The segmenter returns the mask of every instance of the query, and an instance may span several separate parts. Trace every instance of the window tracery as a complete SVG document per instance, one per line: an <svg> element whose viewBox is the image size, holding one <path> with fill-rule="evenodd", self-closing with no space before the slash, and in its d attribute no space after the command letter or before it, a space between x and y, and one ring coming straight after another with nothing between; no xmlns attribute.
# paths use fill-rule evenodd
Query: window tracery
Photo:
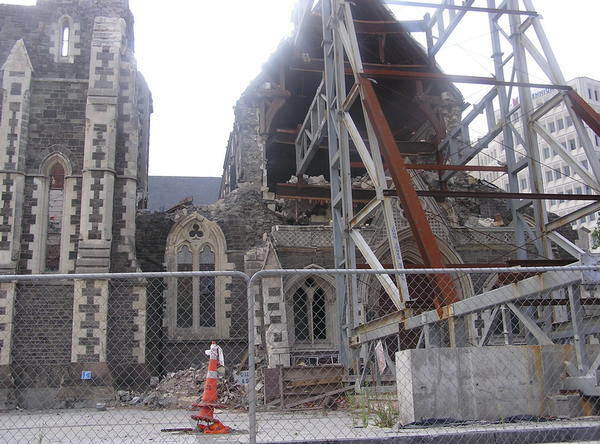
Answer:
<svg viewBox="0 0 600 444"><path fill-rule="evenodd" d="M165 321L171 339L178 340L210 339L229 338L230 320L227 313L231 307L226 302L230 294L227 288L230 278L211 275L190 274L182 277L169 278L167 293L167 307ZM168 271L186 272L195 271L215 271L233 269L232 265L227 263L225 238L217 224L195 213L185 218L172 229L167 241L166 262Z"/></svg>

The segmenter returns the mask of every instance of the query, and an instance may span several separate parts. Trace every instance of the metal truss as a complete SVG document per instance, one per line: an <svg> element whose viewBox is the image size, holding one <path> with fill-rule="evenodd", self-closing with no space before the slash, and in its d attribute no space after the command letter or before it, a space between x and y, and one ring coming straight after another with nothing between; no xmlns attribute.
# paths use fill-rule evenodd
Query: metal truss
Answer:
<svg viewBox="0 0 600 444"><path fill-rule="evenodd" d="M426 268L443 268L445 264L412 180L373 87L377 78L415 80L420 96L427 96L425 84L440 81L489 85L489 92L449 131L440 120L441 108L420 103L436 133L438 165L442 186L492 142L501 140L507 154L506 169L512 198L507 200L513 216L518 259L528 259L528 245L534 244L538 258L553 260L552 241L576 256L583 251L552 230L598 210L599 204L595 202L571 215L549 223L544 200L538 197L544 193L538 138L544 139L593 190L600 190L600 163L584 126L584 122L593 129L600 128L598 115L567 85L544 32L538 15L530 0L488 0L484 7L473 1L444 0L438 3L391 0L384 2L390 5L427 7L433 11L420 22L399 22L407 30L424 32L427 44L427 55L431 67L435 67L435 58L468 13L488 17L495 76L490 78L409 71L400 66L364 67L352 10L362 3L381 3L374 0L321 0L325 73L323 80L296 141L298 174L303 174L323 139L328 135L332 211L336 268L354 269L358 250L372 269L383 269L382 265L358 229L377 209L383 213L393 268L404 269L402 253L397 235L390 194L397 194ZM341 361L349 363L357 356L348 345L350 341L356 346L364 342L355 338L366 324L354 277L338 276L337 298L341 329ZM588 158L590 173L538 123L545 114L562 103L566 105ZM398 310L398 315L378 322L382 337L398 322L417 322L405 308L411 297L404 274L395 281L383 273L378 279ZM357 151L374 185L376 196L355 215L353 209L350 154L351 146ZM443 308L459 303L452 281L448 275L439 272L431 277L436 309L432 314L439 321ZM554 89L555 97L537 110L533 106L532 87ZM487 133L475 142L471 142L470 129L476 117L486 115ZM522 194L515 198L519 192L518 173L528 171L533 197ZM360 103L363 134L359 130L350 110L356 103ZM529 73L532 64L546 76L547 82L532 82ZM300 6L303 16L310 12L312 1L303 0ZM504 307L526 320L524 314L509 304ZM539 340L543 336L531 325L534 336ZM393 180L393 185L386 184L386 170ZM519 160L516 155L518 149L526 154ZM451 329L461 327L458 321Z"/></svg>

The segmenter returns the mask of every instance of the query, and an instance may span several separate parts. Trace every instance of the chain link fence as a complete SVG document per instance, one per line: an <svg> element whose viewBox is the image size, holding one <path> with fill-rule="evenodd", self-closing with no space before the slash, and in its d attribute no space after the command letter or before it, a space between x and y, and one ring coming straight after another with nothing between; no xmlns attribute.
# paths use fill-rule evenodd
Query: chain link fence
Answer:
<svg viewBox="0 0 600 444"><path fill-rule="evenodd" d="M55 443L328 442L344 440L351 442L559 442L600 440L598 369L600 362L599 268L588 267L419 270L263 270L250 278L239 272L198 272L0 277L0 443ZM222 352L210 369L211 357L206 354L213 340ZM229 434L210 434L203 431L220 422Z"/></svg>

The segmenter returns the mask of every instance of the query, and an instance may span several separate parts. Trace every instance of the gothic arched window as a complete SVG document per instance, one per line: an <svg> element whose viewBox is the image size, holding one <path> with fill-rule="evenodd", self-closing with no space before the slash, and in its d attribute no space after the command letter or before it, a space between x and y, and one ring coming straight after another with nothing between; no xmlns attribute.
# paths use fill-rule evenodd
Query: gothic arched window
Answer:
<svg viewBox="0 0 600 444"><path fill-rule="evenodd" d="M169 278L167 294L167 307L165 320L169 336L173 339L180 340L228 338L231 321L227 314L231 306L225 302L230 298L227 288L230 278L211 275L191 274ZM166 261L169 271L186 272L202 272L231 269L225 254L226 246L224 236L217 224L195 214L183 219L172 229L167 242Z"/></svg>
<svg viewBox="0 0 600 444"><path fill-rule="evenodd" d="M59 163L55 163L50 169L49 180L49 184L46 239L45 272L58 272L60 268L60 261L61 239L64 202L64 187L65 171L63 166Z"/></svg>
<svg viewBox="0 0 600 444"><path fill-rule="evenodd" d="M290 340L290 344L294 350L330 350L338 343L337 333L337 314L335 304L335 293L334 284L320 277L315 276L296 279L287 283L285 288L288 319L288 329Z"/></svg>

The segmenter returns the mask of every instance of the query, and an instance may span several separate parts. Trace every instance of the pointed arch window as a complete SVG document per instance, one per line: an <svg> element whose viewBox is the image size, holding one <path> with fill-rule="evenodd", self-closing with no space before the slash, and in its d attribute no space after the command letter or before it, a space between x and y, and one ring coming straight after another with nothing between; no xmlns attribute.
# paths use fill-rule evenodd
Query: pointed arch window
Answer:
<svg viewBox="0 0 600 444"><path fill-rule="evenodd" d="M336 315L334 307L334 288L332 284L319 278L308 277L293 284L287 291L288 318L292 325L289 325L290 335L295 349L311 349L330 348L337 342L336 333Z"/></svg>
<svg viewBox="0 0 600 444"><path fill-rule="evenodd" d="M222 276L218 277L204 275L197 273L170 279L167 296L166 324L170 338L178 340L188 340L212 338L227 338L229 334L230 319L228 313L231 307L228 302L229 292L227 285L230 279ZM218 225L197 215L192 215L174 227L168 238L166 256L168 270L180 272L203 272L230 269L231 265L227 263L225 239Z"/></svg>
<svg viewBox="0 0 600 444"><path fill-rule="evenodd" d="M64 198L64 187L65 171L63 166L59 163L55 163L50 170L49 179L48 209L47 216L47 226L46 245L45 272L58 272L60 265L61 235L62 229Z"/></svg>

